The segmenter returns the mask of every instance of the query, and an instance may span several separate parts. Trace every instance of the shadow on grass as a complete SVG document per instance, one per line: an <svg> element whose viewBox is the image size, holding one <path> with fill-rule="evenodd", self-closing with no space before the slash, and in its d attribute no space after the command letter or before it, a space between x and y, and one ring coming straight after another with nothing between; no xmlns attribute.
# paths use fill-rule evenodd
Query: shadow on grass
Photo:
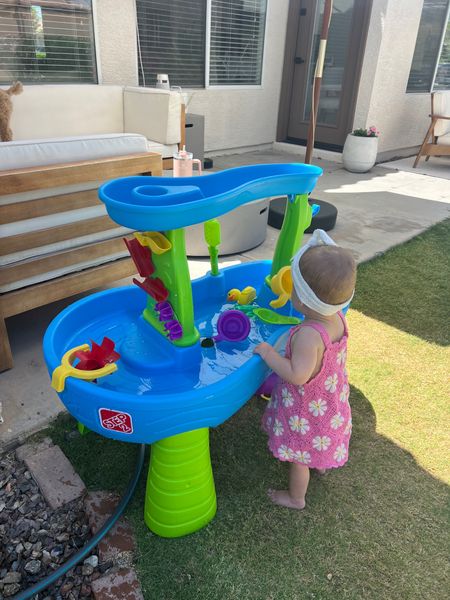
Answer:
<svg viewBox="0 0 450 600"><path fill-rule="evenodd" d="M450 220L446 220L408 242L389 251L384 255L360 266L358 270L358 277L355 297L352 303L352 307L368 316L423 339L441 345L449 345L448 308L450 269Z"/></svg>
<svg viewBox="0 0 450 600"><path fill-rule="evenodd" d="M144 476L128 511L138 539L137 567L146 598L195 600L262 599L291 600L310 598L323 600L341 598L396 598L421 599L425 589L429 598L445 597L445 570L448 539L444 509L448 495L447 486L421 468L410 454L376 431L375 415L371 404L357 388L351 388L354 426L348 465L323 477L312 475L306 511L297 512L273 506L266 498L267 487L286 486L288 466L272 458L266 449L266 438L259 426L264 406L262 401L253 399L229 421L211 432L211 448L218 500L218 515L205 529L188 537L170 540L158 538L149 532L143 524ZM55 437L90 487L124 490L137 451L133 446L109 441L92 434L84 439L68 438L59 425Z"/></svg>

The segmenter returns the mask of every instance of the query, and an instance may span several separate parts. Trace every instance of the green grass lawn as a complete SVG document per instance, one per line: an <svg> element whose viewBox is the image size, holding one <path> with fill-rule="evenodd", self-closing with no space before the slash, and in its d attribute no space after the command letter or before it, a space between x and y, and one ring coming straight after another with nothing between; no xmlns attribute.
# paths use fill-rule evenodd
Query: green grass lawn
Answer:
<svg viewBox="0 0 450 600"><path fill-rule="evenodd" d="M218 514L206 529L183 539L163 540L149 533L143 522L144 477L127 512L138 538L137 568L146 599L225 600L365 599L408 600L448 597L448 518L449 412L448 408L449 322L448 318L450 235L450 220L418 237L359 268L357 292L348 316L351 336L349 366L354 427L348 465L323 477L312 476L305 512L294 512L271 505L265 496L268 486L286 486L286 465L273 460L266 449L266 439L258 426L265 403L255 398L225 424L211 432L211 450L218 500ZM132 469L137 449L90 434L83 439L66 436L74 421L64 416L47 432L59 443L90 488L123 491Z"/></svg>

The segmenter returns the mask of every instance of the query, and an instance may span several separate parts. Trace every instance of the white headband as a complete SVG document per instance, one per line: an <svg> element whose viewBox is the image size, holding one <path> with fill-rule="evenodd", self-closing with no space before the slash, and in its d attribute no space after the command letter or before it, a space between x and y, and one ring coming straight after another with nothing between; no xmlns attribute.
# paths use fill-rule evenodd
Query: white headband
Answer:
<svg viewBox="0 0 450 600"><path fill-rule="evenodd" d="M294 288L298 297L302 303L312 310L324 316L330 316L343 309L349 304L353 297L354 291L348 300L341 304L337 305L330 305L320 300L309 286L302 276L300 269L300 260L303 254L312 247L324 245L329 245L336 246L336 244L322 229L316 229L313 233L310 239L296 254L291 260L292 264L291 272Z"/></svg>

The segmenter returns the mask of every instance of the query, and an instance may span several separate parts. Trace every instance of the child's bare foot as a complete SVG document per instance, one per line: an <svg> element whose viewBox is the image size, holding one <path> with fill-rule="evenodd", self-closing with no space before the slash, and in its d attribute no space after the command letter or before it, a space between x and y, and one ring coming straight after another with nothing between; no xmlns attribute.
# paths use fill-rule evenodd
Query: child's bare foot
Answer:
<svg viewBox="0 0 450 600"><path fill-rule="evenodd" d="M301 510L305 508L305 500L296 500L291 497L288 490L276 490L268 489L268 495L272 502L278 505L294 509Z"/></svg>

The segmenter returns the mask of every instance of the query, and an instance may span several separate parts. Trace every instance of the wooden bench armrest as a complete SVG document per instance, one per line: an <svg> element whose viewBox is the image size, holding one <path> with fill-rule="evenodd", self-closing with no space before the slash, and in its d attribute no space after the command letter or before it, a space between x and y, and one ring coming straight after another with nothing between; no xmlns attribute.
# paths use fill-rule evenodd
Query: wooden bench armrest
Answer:
<svg viewBox="0 0 450 600"><path fill-rule="evenodd" d="M114 178L128 175L132 167L143 174L152 173L156 175L162 174L162 159L160 154L154 153L138 153L136 154L103 158L85 161L48 165L11 170L0 171L0 196L4 195L73 184Z"/></svg>
<svg viewBox="0 0 450 600"><path fill-rule="evenodd" d="M115 223L106 216L99 216L80 221L68 222L24 233L10 234L2 239L0 254L33 249L47 244L49 240L64 241L82 237L88 234L112 230L112 238L46 254L38 253L25 259L14 267L14 263L2 271L3 285L38 276L39 282L14 289L0 294L0 371L14 366L4 319L8 317L112 282L136 273L136 268L131 258L114 258L108 262L74 271L53 279L45 279L47 269L64 269L79 265L88 259L119 254L120 237L114 234ZM0 170L0 196L35 190L41 190L74 184L102 181L119 177L139 175L162 175L162 158L160 154L149 152L68 163L49 165L12 170ZM85 208L99 204L96 191L91 189L51 196L26 201L18 200L3 207L0 223L6 224L30 218L41 217L64 211L72 201L75 208Z"/></svg>
<svg viewBox="0 0 450 600"><path fill-rule="evenodd" d="M439 119L450 120L450 116L439 115L433 114L428 115L433 119Z"/></svg>

